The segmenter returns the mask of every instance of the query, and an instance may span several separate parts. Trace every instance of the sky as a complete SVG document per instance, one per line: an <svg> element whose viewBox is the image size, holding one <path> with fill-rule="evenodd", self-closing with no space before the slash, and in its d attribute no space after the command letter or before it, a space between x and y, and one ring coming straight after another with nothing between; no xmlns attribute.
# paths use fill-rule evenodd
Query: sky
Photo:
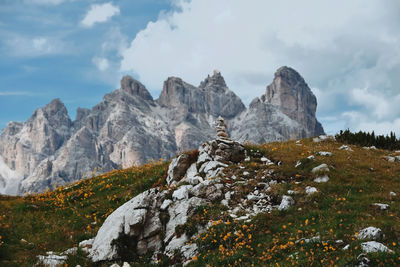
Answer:
<svg viewBox="0 0 400 267"><path fill-rule="evenodd" d="M0 0L0 128L4 128L9 121L26 121L35 110L58 97L64 102L73 120L78 106L90 108L99 102L105 94L119 87L119 81L123 75L128 74L141 81L155 98L159 96L164 80L171 76L177 76L190 83L196 85L215 69L220 70L228 85L247 105L256 97L260 97L271 82L275 71L282 66L289 66L297 70L304 78L318 99L317 117L329 134L334 134L342 129L373 131L384 135L394 130L400 137L400 2L396 0L341 0L331 1L325 0L281 1L265 0L118 0L111 1L89 0Z"/></svg>

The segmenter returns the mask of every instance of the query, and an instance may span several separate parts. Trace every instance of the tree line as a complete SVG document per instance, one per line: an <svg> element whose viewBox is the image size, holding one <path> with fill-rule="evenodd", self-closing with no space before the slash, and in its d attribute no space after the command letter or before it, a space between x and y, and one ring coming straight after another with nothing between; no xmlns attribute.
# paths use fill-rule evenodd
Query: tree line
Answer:
<svg viewBox="0 0 400 267"><path fill-rule="evenodd" d="M340 142L350 144L364 146L374 146L378 148L390 150L400 150L400 140L396 136L394 132L390 132L390 135L375 135L374 130L372 133L360 131L355 133L353 133L348 129L344 131L342 130L337 134L335 136L336 140Z"/></svg>

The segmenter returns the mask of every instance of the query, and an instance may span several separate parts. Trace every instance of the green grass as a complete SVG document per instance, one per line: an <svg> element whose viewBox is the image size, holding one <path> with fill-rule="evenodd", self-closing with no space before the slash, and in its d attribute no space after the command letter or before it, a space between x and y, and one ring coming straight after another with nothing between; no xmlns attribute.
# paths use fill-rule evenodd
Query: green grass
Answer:
<svg viewBox="0 0 400 267"><path fill-rule="evenodd" d="M297 204L287 211L274 211L270 214L259 214L248 223L239 222L227 224L224 220L196 239L202 253L189 266L221 265L244 266L343 266L356 264L358 255L362 253L359 240L355 239L355 233L364 227L373 226L381 228L386 236L382 242L396 253L391 254L379 253L367 255L373 266L392 266L400 264L400 250L398 246L400 234L400 208L398 197L390 197L389 191L400 192L400 164L388 162L382 158L390 152L382 150L367 151L359 147L352 147L354 152L338 150L341 144L333 141L313 143L311 139L302 140L303 146L298 146L293 142L272 143L260 146L249 146L248 149L263 151L267 157L276 162L281 161L281 167L274 167L277 176L289 182L275 186L274 191L280 196L290 188L301 192L294 196ZM322 163L327 163L331 170L328 174L330 179L327 183L319 184L312 181L315 175L310 172L312 168ZM308 196L302 191L308 185L317 187L320 193ZM311 243L295 242L303 238L310 238L319 234L321 242ZM375 202L390 204L390 209L385 212L370 205ZM317 151L329 151L333 153L332 157L316 155ZM306 159L312 153L316 160L310 161ZM299 159L303 164L297 168L293 168ZM341 250L347 244L351 244L349 250ZM245 164L250 165L258 160L253 160ZM343 244L338 244L335 240L343 240ZM252 166L255 169L263 167Z"/></svg>
<svg viewBox="0 0 400 267"><path fill-rule="evenodd" d="M124 203L138 194L156 185L163 185L168 164L159 162L122 170L116 170L101 176L83 180L71 185L59 188L52 192L23 197L0 197L0 233L3 243L0 247L0 266L31 266L35 264L37 255L45 255L46 251L62 252L69 248L77 246L80 241L94 237L107 216ZM86 260L82 252L69 261L71 265L75 260L90 266L90 261ZM20 239L25 239L29 244L22 243Z"/></svg>
<svg viewBox="0 0 400 267"><path fill-rule="evenodd" d="M336 266L356 265L361 242L355 238L355 233L364 227L373 226L381 228L386 236L381 242L396 252L392 254L371 254L367 256L372 262L372 266L391 266L400 265L399 245L400 231L400 163L391 163L384 159L390 152L383 150L366 150L352 145L353 152L338 150L341 144L334 141L315 143L310 139L304 139L300 147L294 141L245 146L252 160L241 164L247 168L243 170L236 165L231 165L224 171L228 177L248 171L248 185L238 185L232 198L234 203L247 195L261 181L264 171L274 169L273 179L285 182L273 186L270 193L277 204L288 189L300 192L293 196L296 202L295 206L286 211L260 214L247 223L232 221L224 206L216 203L199 207L185 225L179 226L177 231L191 235L198 228L210 222L214 225L192 241L198 243L200 254L189 266L252 266ZM60 252L77 245L80 241L93 237L107 216L114 210L129 199L150 187L164 185L167 163L159 163L109 173L105 175L81 181L73 185L39 195L22 197L0 197L0 234L4 243L0 246L0 266L30 266L36 262L36 257L50 250ZM329 182L320 184L313 182L315 176L310 169L324 162L330 167ZM92 266L82 251L68 260L68 266ZM281 162L280 166L264 166L260 160L263 155L276 163ZM373 202L388 203L391 209L384 211L372 206ZM309 196L304 191L305 186L316 186L320 192ZM311 238L320 235L320 241L314 243L296 242L302 238ZM331 157L316 155L320 150L334 153ZM131 263L140 265L149 261L144 257ZM160 262L166 266L175 262L165 258ZM299 159L303 163L297 168L293 167ZM315 154L315 160L310 161L305 158ZM389 195L391 191L397 192L396 198ZM348 250L341 250L347 244L351 245ZM28 244L21 243L21 238L27 240ZM343 244L335 243L338 239L343 240ZM233 182L222 178L224 183Z"/></svg>

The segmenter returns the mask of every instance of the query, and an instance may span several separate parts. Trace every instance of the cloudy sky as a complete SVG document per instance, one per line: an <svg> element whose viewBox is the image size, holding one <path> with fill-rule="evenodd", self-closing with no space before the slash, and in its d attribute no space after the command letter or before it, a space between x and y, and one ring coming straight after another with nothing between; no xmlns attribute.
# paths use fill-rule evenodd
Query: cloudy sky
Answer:
<svg viewBox="0 0 400 267"><path fill-rule="evenodd" d="M328 133L335 133L341 129L363 130L387 133L393 130L400 136L400 2L396 0L338 0L334 1L316 0L291 1L253 0L122 0L118 1L84 0L0 0L0 128L4 128L7 122L12 120L23 121L29 118L33 110L58 97L65 103L73 119L77 107L91 107L100 101L104 94L118 88L120 78L127 73L143 82L156 99L159 95L164 80L169 76L178 76L190 83L196 85L216 68L221 71L229 87L247 104L254 98L263 95L266 86L271 82L276 69L284 65L295 68L305 79L318 99L317 116Z"/></svg>

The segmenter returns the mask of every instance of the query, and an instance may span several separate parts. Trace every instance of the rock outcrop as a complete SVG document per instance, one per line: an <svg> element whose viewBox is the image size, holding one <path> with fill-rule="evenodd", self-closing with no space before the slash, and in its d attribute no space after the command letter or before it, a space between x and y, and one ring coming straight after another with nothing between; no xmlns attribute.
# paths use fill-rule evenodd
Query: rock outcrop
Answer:
<svg viewBox="0 0 400 267"><path fill-rule="evenodd" d="M216 71L201 82L198 87L191 85L176 77L168 78L158 99L154 100L143 84L129 76L124 76L121 81L121 88L105 95L102 101L90 110L79 108L75 120L71 122L64 104L58 99L35 111L31 118L25 123L13 122L9 123L0 136L0 193L9 194L22 194L26 192L39 192L102 172L109 171L120 166L125 167L144 163L151 159L170 159L180 152L196 148L207 140L211 140L215 133L213 122L220 116L225 119L230 131L222 134L210 147L222 158L228 160L224 153L230 149L237 150L237 146L231 147L232 141L227 136L242 142L265 142L318 135L323 131L315 117L316 99L301 76L291 68L283 67L277 71L274 81L267 89L266 94L252 101L248 109L243 104L239 97L228 88L220 72Z"/></svg>
<svg viewBox="0 0 400 267"><path fill-rule="evenodd" d="M273 81L266 89L266 93L261 98L262 102L270 104L276 107L291 119L297 122L304 127L306 131L305 135L319 136L318 135L324 134L322 126L316 119L317 99L301 75L292 68L284 66L277 70Z"/></svg>
<svg viewBox="0 0 400 267"><path fill-rule="evenodd" d="M316 118L317 99L302 77L294 69L287 67L282 67L277 70L273 81L266 89L266 93L259 98L255 98L251 103L248 110L235 118L233 134L237 139L241 141L249 139L256 142L267 142L270 140L282 140L303 138L312 136L316 136L324 134L323 128Z"/></svg>
<svg viewBox="0 0 400 267"><path fill-rule="evenodd" d="M286 210L295 203L291 197L285 196L280 205L272 202L272 197L268 194L271 190L270 186L279 183L271 177L273 170L270 166L274 164L257 151L257 155L264 164L260 171L271 178L261 177L266 181L257 183L255 178L235 178L242 170L247 151L240 143L232 140L228 137L224 120L220 116L216 122L217 138L207 142L200 146L197 153L184 153L173 159L169 166L166 181L168 186L164 188L153 188L140 194L124 204L112 213L105 221L98 232L92 243L92 247L88 249L89 255L94 262L118 260L126 260L122 255L128 251L120 251L119 243L128 240L131 245L128 254L140 256L149 253L155 263L164 255L173 259L178 256L178 262L186 263L192 260L198 253L198 248L195 241L198 236L214 224L210 222L205 226L191 223L191 232L178 230L183 229L200 205L202 213L204 208L219 202L227 207L228 214L232 220L246 220L262 212L269 212L273 209ZM250 193L242 196L243 191L236 183L242 186L250 186ZM236 167L236 176L232 172L232 166ZM236 179L235 185L230 179Z"/></svg>
<svg viewBox="0 0 400 267"><path fill-rule="evenodd" d="M120 257L118 246L119 239L124 235L135 241L135 247L132 248L132 252L140 256L152 251L154 262L163 254L172 257L178 249L182 254L184 262L189 260L198 253L196 244L186 244L192 237L185 234L176 234L177 227L184 225L193 213L196 207L222 199L224 195L223 191L224 185L220 183L223 171L232 158L244 158L244 149L242 145L227 138L223 118L218 118L217 123L218 138L201 146L197 155L182 154L172 160L168 170L167 183L169 189L162 190L155 188L148 190L137 196L120 207L109 216L99 230L90 250L90 256L94 262L117 259ZM222 144L220 140L229 141L221 150L217 144ZM226 134L221 139L222 131ZM238 154L234 157L233 153Z"/></svg>

